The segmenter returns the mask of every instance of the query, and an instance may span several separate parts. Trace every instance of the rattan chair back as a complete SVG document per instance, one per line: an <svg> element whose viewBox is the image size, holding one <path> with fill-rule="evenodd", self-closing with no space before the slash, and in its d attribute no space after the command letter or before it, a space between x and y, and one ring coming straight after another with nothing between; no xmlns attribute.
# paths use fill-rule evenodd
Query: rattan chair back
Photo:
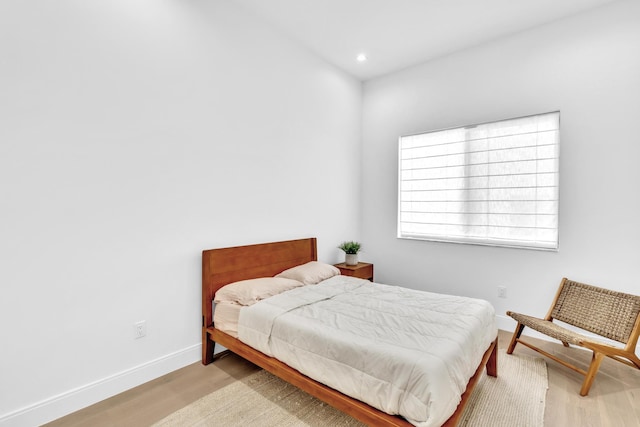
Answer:
<svg viewBox="0 0 640 427"><path fill-rule="evenodd" d="M626 344L629 340L640 311L640 296L633 295L609 290L566 279L551 313L552 318L607 338Z"/></svg>

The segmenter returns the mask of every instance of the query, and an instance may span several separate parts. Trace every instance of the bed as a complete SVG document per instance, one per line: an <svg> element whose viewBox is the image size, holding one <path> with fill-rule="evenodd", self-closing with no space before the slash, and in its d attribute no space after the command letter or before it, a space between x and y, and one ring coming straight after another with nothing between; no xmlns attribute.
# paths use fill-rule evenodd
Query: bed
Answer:
<svg viewBox="0 0 640 427"><path fill-rule="evenodd" d="M249 279L274 276L285 270L317 260L316 238L303 239L208 250L203 251L202 282L202 362L206 365L214 361L214 345L217 343L240 356L248 360L323 401L369 425L392 426L408 426L413 425L404 418L396 415L391 415L313 379L277 359L266 354L250 346L228 333L223 332L214 325L213 308L214 296L219 289L228 284ZM448 427L457 425L466 402L486 366L488 376L497 376L497 338L494 338L484 352L480 352L479 361L460 396L460 402L456 409L442 425ZM366 288L354 282L353 287L370 293L370 287Z"/></svg>

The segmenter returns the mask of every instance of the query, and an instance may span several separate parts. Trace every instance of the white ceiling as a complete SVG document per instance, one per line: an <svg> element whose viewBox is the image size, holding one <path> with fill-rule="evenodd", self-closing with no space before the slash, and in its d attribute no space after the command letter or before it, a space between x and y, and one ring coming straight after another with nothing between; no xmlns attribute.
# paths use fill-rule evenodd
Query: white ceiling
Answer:
<svg viewBox="0 0 640 427"><path fill-rule="evenodd" d="M403 69L463 49L572 15L617 0L232 0L321 57L360 79L365 80ZM361 52L366 53L368 60L362 64L354 59Z"/></svg>

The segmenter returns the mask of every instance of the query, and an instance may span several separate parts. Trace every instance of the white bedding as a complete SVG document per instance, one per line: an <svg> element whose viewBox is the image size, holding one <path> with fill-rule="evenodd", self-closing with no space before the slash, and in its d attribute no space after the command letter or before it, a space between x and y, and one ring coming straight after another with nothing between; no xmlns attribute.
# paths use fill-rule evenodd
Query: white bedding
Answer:
<svg viewBox="0 0 640 427"><path fill-rule="evenodd" d="M488 302L482 300L416 291L401 287L384 285L346 276L335 276L316 285L297 288L261 301L240 311L238 334L240 340L266 354L276 358L316 380L390 414L400 414L413 424L421 427L440 426L452 415L460 401L469 379L474 373L484 353L497 334L494 309Z"/></svg>

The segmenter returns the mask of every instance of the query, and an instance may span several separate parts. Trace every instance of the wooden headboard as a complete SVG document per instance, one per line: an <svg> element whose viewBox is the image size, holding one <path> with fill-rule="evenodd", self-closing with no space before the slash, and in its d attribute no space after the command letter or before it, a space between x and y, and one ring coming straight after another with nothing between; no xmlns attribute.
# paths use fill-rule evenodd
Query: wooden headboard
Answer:
<svg viewBox="0 0 640 427"><path fill-rule="evenodd" d="M207 250L202 251L202 295L203 361L211 361L213 356L213 345L206 329L213 326L212 301L216 291L225 285L236 281L262 277L274 276L284 270L311 261L317 261L317 243L316 238L302 239Z"/></svg>

